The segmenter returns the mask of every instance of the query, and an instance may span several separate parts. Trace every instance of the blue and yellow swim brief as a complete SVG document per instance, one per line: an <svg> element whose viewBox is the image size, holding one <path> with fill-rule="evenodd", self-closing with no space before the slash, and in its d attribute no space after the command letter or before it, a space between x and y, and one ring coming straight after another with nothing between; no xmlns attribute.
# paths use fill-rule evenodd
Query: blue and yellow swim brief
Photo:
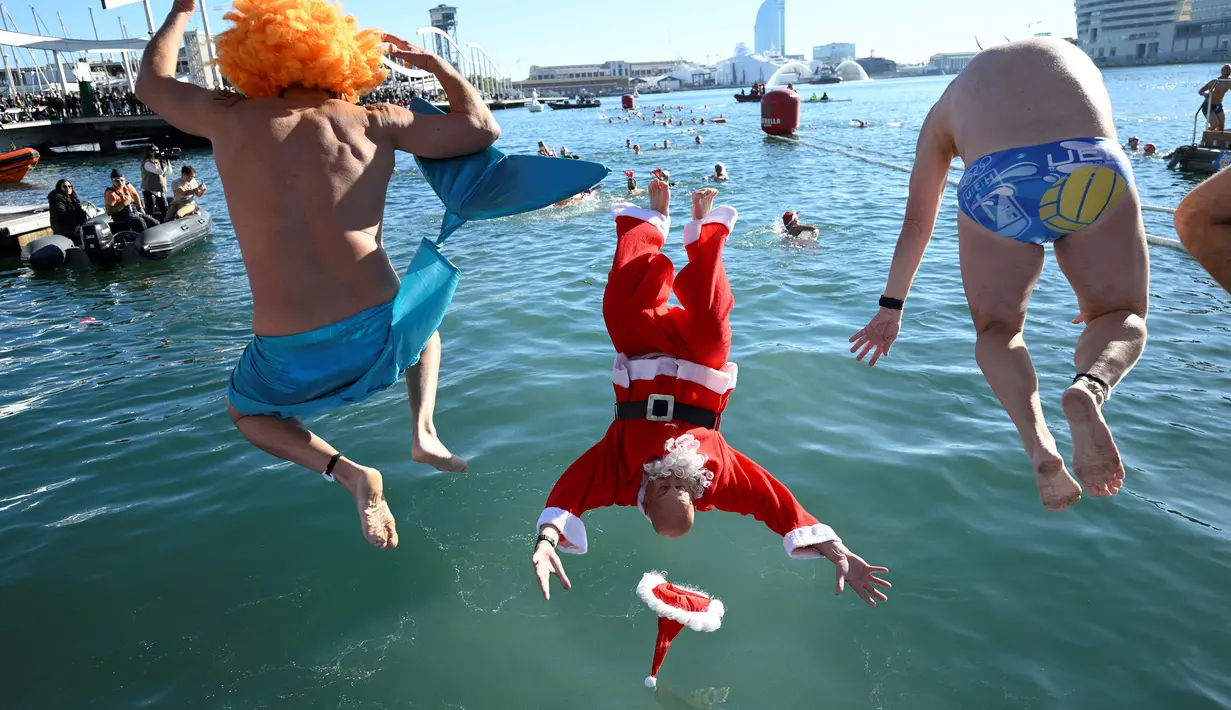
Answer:
<svg viewBox="0 0 1231 710"><path fill-rule="evenodd" d="M976 161L966 169L958 188L959 208L972 220L991 231L1022 242L1041 244L1049 243L1089 226L1105 214L1133 186L1133 173L1127 157L1118 143L1106 138L1078 138L1058 142L995 152Z"/></svg>

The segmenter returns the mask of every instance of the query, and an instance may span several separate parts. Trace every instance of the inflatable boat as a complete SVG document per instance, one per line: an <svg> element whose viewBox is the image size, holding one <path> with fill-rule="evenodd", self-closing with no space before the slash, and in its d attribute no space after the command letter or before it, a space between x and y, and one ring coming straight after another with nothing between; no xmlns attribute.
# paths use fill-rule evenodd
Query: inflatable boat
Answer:
<svg viewBox="0 0 1231 710"><path fill-rule="evenodd" d="M22 249L21 259L32 268L39 271L53 270L63 266L81 266L89 264L108 264L131 263L141 260L164 260L175 256L205 241L212 230L212 216L200 207L195 213L147 229L141 233L116 229L106 216L98 216L87 221L82 227L79 235L51 235L33 240Z"/></svg>
<svg viewBox="0 0 1231 710"><path fill-rule="evenodd" d="M38 163L40 158L40 153L32 148L24 148L10 152L0 154L0 183L18 183L22 181L31 167Z"/></svg>

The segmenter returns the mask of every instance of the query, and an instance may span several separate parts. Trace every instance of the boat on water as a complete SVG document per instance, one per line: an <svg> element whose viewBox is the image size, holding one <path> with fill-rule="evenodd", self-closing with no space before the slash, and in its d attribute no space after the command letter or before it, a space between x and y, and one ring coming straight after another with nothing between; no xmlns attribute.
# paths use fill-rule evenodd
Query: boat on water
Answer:
<svg viewBox="0 0 1231 710"><path fill-rule="evenodd" d="M31 240L51 234L49 209L47 205L16 206L0 207L0 256L18 256L22 247Z"/></svg>
<svg viewBox="0 0 1231 710"><path fill-rule="evenodd" d="M578 98L574 99L566 99L562 101L550 102L547 105L554 110L580 109L597 108L601 106L601 101L598 99L587 99Z"/></svg>
<svg viewBox="0 0 1231 710"><path fill-rule="evenodd" d="M764 91L760 93L738 94L734 95L734 97L737 102L759 102L764 95Z"/></svg>
<svg viewBox="0 0 1231 710"><path fill-rule="evenodd" d="M105 214L92 217L82 227L79 235L66 235L52 234L35 239L24 245L21 251L21 259L36 271L49 271L65 266L84 266L92 263L101 265L131 263L142 260L165 260L176 256L206 240L212 230L212 215L199 207L194 213L147 229L141 233L117 229Z"/></svg>
<svg viewBox="0 0 1231 710"><path fill-rule="evenodd" d="M837 84L842 83L843 79L840 77L830 75L826 76L823 76L811 79L808 83L811 85L816 85Z"/></svg>
<svg viewBox="0 0 1231 710"><path fill-rule="evenodd" d="M1168 160L1167 165L1168 169L1177 169L1182 172L1201 174L1212 174L1231 167L1231 134L1223 132L1203 131L1199 142L1198 139L1198 123L1203 115L1199 109L1194 118L1191 144L1178 146L1171 154L1165 156Z"/></svg>
<svg viewBox="0 0 1231 710"><path fill-rule="evenodd" d="M22 181L30 169L39 162L40 156L39 152L32 148L24 148L17 150L0 154L0 183L17 183Z"/></svg>
<svg viewBox="0 0 1231 710"><path fill-rule="evenodd" d="M526 106L530 112L543 112L543 105L540 101L536 90L534 90L532 94L532 101Z"/></svg>

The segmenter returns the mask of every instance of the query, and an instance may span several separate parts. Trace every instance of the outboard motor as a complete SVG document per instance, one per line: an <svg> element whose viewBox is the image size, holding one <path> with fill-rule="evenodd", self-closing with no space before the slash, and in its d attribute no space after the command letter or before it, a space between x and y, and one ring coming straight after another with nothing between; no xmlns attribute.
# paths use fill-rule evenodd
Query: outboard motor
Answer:
<svg viewBox="0 0 1231 710"><path fill-rule="evenodd" d="M82 242L84 250L92 261L106 261L110 259L115 246L115 240L108 223L101 221L91 221L82 226Z"/></svg>

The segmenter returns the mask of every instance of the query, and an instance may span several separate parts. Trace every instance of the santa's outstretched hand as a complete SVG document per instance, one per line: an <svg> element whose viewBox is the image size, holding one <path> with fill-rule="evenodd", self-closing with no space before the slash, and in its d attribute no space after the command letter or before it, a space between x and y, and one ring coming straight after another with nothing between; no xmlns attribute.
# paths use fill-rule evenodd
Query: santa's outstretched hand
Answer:
<svg viewBox="0 0 1231 710"><path fill-rule="evenodd" d="M558 576L564 589L569 590L571 585L555 548L555 544L558 540L558 534L553 528L547 528L542 534L550 539L541 539L537 544L531 560L545 601L550 599L550 576L554 574Z"/></svg>
<svg viewBox="0 0 1231 710"><path fill-rule="evenodd" d="M832 541L813 546L817 551L835 565L836 581L835 596L842 593L847 584L870 606L876 606L877 601L887 601L887 596L875 586L892 587L889 582L876 576L876 574L889 572L888 568L871 566L864 560L850 551L839 542Z"/></svg>

